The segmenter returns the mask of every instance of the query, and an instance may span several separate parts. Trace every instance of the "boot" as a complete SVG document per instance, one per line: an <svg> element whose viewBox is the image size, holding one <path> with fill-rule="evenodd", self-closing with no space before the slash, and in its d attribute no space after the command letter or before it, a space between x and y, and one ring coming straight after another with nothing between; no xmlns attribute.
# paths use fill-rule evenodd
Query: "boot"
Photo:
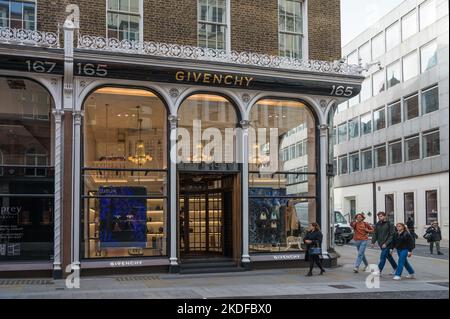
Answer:
<svg viewBox="0 0 450 319"><path fill-rule="evenodd" d="M311 271L307 273L306 277L310 277L314 275L313 274Z"/></svg>
<svg viewBox="0 0 450 319"><path fill-rule="evenodd" d="M443 253L439 251L437 254L440 255L445 255Z"/></svg>
<svg viewBox="0 0 450 319"><path fill-rule="evenodd" d="M322 275L326 272L322 267L320 274L321 275Z"/></svg>

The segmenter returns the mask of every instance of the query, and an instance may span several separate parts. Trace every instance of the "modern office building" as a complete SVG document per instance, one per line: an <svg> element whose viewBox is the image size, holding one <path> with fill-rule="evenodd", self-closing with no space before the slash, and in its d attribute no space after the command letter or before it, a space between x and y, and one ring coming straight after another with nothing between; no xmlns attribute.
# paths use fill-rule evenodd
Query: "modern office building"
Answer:
<svg viewBox="0 0 450 319"><path fill-rule="evenodd" d="M51 1L0 1L0 276L21 272L59 276L82 269L80 274L159 271L186 272L218 267L216 271L297 265L304 256L300 229L313 220L321 225L324 233L323 249L326 262L335 263L337 255L333 253L329 219L331 183L329 147L330 125L337 105L358 94L363 80L360 67L347 65L341 60L340 31L340 0L268 0L248 1L226 0L107 0ZM288 146L300 144L288 158L280 156Z"/></svg>
<svg viewBox="0 0 450 319"><path fill-rule="evenodd" d="M335 141L334 153L336 170L334 197L335 208L352 218L356 212L364 212L375 222L375 212L386 211L391 220L397 222L413 221L419 236L434 221L438 221L442 228L444 238L448 240L449 232L449 34L448 0L406 0L379 21L344 47L343 52L349 63L369 64L360 95L340 105L334 121Z"/></svg>

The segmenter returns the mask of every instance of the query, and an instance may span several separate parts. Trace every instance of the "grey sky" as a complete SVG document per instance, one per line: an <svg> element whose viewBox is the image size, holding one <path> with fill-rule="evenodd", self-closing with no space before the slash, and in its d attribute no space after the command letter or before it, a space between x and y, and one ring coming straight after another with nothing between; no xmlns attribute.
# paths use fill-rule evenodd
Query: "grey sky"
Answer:
<svg viewBox="0 0 450 319"><path fill-rule="evenodd" d="M342 45L344 46L357 36L376 22L386 14L403 2L405 0L341 0L342 37Z"/></svg>

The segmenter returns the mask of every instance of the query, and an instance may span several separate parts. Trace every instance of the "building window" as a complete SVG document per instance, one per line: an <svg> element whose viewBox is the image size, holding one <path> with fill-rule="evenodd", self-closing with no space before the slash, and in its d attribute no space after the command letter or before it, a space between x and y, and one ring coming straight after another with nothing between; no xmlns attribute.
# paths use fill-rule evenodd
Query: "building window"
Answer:
<svg viewBox="0 0 450 319"><path fill-rule="evenodd" d="M388 52L402 42L400 40L401 35L400 34L400 24L398 21L396 22L386 29L386 51Z"/></svg>
<svg viewBox="0 0 450 319"><path fill-rule="evenodd" d="M441 155L440 154L440 132L438 131L434 131L432 132L424 133L423 136L423 156L424 158Z"/></svg>
<svg viewBox="0 0 450 319"><path fill-rule="evenodd" d="M340 113L348 109L348 101L345 102L340 104L339 104L337 108L337 113Z"/></svg>
<svg viewBox="0 0 450 319"><path fill-rule="evenodd" d="M385 197L385 211L387 215L389 222L392 222L392 224L395 220L395 209L394 194L386 194Z"/></svg>
<svg viewBox="0 0 450 319"><path fill-rule="evenodd" d="M349 108L350 108L356 105L360 102L360 97L361 95L360 94L354 97L349 100Z"/></svg>
<svg viewBox="0 0 450 319"><path fill-rule="evenodd" d="M317 174L316 159L316 137L315 132L316 122L313 115L305 104L296 101L276 100L265 100L260 101L251 108L250 117L255 134L259 131L267 131L263 139L249 134L249 236L250 252L273 252L298 251L302 249L297 245L289 245L289 237L300 237L302 230L300 226L304 227L310 220L316 220L318 206L316 202ZM259 145L257 142L265 143L270 142L274 152L279 150L272 145L289 146L301 142L303 155L301 159L288 163L279 163L275 173L270 169L265 173L261 168L265 165L270 165L270 158L277 158L266 153L258 160L257 153L252 150L264 150L263 145ZM287 132L300 125L304 128L300 134L289 137L285 136ZM268 128L278 127L278 136L273 136L273 131ZM276 143L272 143L275 137Z"/></svg>
<svg viewBox="0 0 450 319"><path fill-rule="evenodd" d="M419 99L418 94L415 94L415 95L405 98L404 103L404 107L405 121L413 119L419 116Z"/></svg>
<svg viewBox="0 0 450 319"><path fill-rule="evenodd" d="M422 115L426 114L439 110L439 91L438 86L431 88L422 92Z"/></svg>
<svg viewBox="0 0 450 319"><path fill-rule="evenodd" d="M388 89L393 87L401 82L401 71L400 62L398 61L394 63L387 67L387 87Z"/></svg>
<svg viewBox="0 0 450 319"><path fill-rule="evenodd" d="M358 118L353 118L355 119L350 120L348 124L349 134L349 138L351 139L359 137L359 123Z"/></svg>
<svg viewBox="0 0 450 319"><path fill-rule="evenodd" d="M421 4L419 8L420 14L420 29L421 31L435 22L437 17L436 6L435 2L434 0L430 0Z"/></svg>
<svg viewBox="0 0 450 319"><path fill-rule="evenodd" d="M380 130L385 128L386 126L386 114L385 109L384 107L374 111L374 131Z"/></svg>
<svg viewBox="0 0 450 319"><path fill-rule="evenodd" d="M414 193L410 192L411 193L404 193L404 220L407 225L410 224L414 224L415 216L415 208L414 197Z"/></svg>
<svg viewBox="0 0 450 319"><path fill-rule="evenodd" d="M359 59L358 52L357 50L351 53L347 56L347 63L350 65L359 65Z"/></svg>
<svg viewBox="0 0 450 319"><path fill-rule="evenodd" d="M36 5L35 1L20 1L0 0L0 27L6 27L18 29L36 30Z"/></svg>
<svg viewBox="0 0 450 319"><path fill-rule="evenodd" d="M430 226L433 222L437 222L438 220L438 205L437 194L437 190L433 190L429 191L426 191L426 224Z"/></svg>
<svg viewBox="0 0 450 319"><path fill-rule="evenodd" d="M51 114L55 104L48 91L33 81L21 78L0 77L0 94L2 101L0 112L0 182L1 186L0 205L1 210L0 219L0 262L41 260L46 262L51 260L54 252L54 177L55 173L53 160L55 135ZM35 116L28 116L32 109Z"/></svg>
<svg viewBox="0 0 450 319"><path fill-rule="evenodd" d="M385 77L385 70L383 69L373 74L372 78L373 90L373 96L375 96L380 93L384 91L385 91L386 86L385 85L386 78Z"/></svg>
<svg viewBox="0 0 450 319"><path fill-rule="evenodd" d="M389 143L388 147L389 153L389 165L397 164L402 162L403 161L402 154L402 141L400 140L398 141Z"/></svg>
<svg viewBox="0 0 450 319"><path fill-rule="evenodd" d="M230 47L227 43L228 31L228 13L227 0L198 0L198 46L201 47L222 50L226 50Z"/></svg>
<svg viewBox="0 0 450 319"><path fill-rule="evenodd" d="M279 0L279 46L280 56L300 59L303 58L303 50L302 46L303 40L303 1L297 0Z"/></svg>
<svg viewBox="0 0 450 319"><path fill-rule="evenodd" d="M360 171L360 161L359 152L357 152L349 155L350 169L350 173L352 173Z"/></svg>
<svg viewBox="0 0 450 319"><path fill-rule="evenodd" d="M402 122L401 106L401 102L397 102L388 106L388 125L391 126L398 124Z"/></svg>
<svg viewBox="0 0 450 319"><path fill-rule="evenodd" d="M371 49L370 42L366 42L366 43L362 45L359 49L359 58L361 62L363 65L368 64L372 61L371 54Z"/></svg>
<svg viewBox="0 0 450 319"><path fill-rule="evenodd" d="M147 90L119 87L104 87L93 92L84 104L85 117L83 122L84 146L82 165L83 205L81 220L81 249L83 258L90 259L112 258L117 257L137 258L167 255L167 192L168 188L167 151L167 113L164 103L153 93Z"/></svg>
<svg viewBox="0 0 450 319"><path fill-rule="evenodd" d="M341 156L343 157L339 157L339 175L343 175L348 173L348 160L347 156Z"/></svg>
<svg viewBox="0 0 450 319"><path fill-rule="evenodd" d="M420 48L421 56L421 72L423 73L437 65L437 43L438 42L434 41Z"/></svg>
<svg viewBox="0 0 450 319"><path fill-rule="evenodd" d="M370 76L363 81L360 95L361 99L361 102L363 102L367 100L372 96L372 92L371 90L372 88Z"/></svg>
<svg viewBox="0 0 450 319"><path fill-rule="evenodd" d="M142 25L142 16L140 0L108 0L107 22L108 34L108 38L116 38L120 40L141 41L142 37L141 29Z"/></svg>
<svg viewBox="0 0 450 319"><path fill-rule="evenodd" d="M381 167L386 166L386 146L384 143L383 145L377 146L374 148L375 162L375 167Z"/></svg>
<svg viewBox="0 0 450 319"><path fill-rule="evenodd" d="M418 135L416 136L405 139L405 159L406 161L410 161L420 159L420 139Z"/></svg>
<svg viewBox="0 0 450 319"><path fill-rule="evenodd" d="M374 61L385 53L385 49L384 32L382 32L380 33L372 39L372 57Z"/></svg>
<svg viewBox="0 0 450 319"><path fill-rule="evenodd" d="M337 127L334 127L333 129L333 133L332 138L333 146L336 145L337 145Z"/></svg>
<svg viewBox="0 0 450 319"><path fill-rule="evenodd" d="M417 18L417 12L415 9L406 15L402 18L402 41L404 41L410 37L417 33L418 29Z"/></svg>
<svg viewBox="0 0 450 319"><path fill-rule="evenodd" d="M361 116L361 135L363 135L370 134L372 131L372 118L371 113L367 113Z"/></svg>
<svg viewBox="0 0 450 319"><path fill-rule="evenodd" d="M338 144L343 143L347 141L347 123L345 123L338 126Z"/></svg>
<svg viewBox="0 0 450 319"><path fill-rule="evenodd" d="M415 77L419 74L419 70L418 55L416 51L413 51L413 52L403 58L403 81L405 82Z"/></svg>
<svg viewBox="0 0 450 319"><path fill-rule="evenodd" d="M366 149L368 150L363 150L361 151L362 161L362 169L365 170L371 169L373 168L372 157L372 149Z"/></svg>

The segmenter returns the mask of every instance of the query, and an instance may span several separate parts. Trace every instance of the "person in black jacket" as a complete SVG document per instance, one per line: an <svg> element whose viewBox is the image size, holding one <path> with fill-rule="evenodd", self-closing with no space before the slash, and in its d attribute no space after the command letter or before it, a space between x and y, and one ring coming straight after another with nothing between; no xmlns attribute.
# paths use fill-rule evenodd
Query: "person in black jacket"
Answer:
<svg viewBox="0 0 450 319"><path fill-rule="evenodd" d="M397 249L398 259L398 266L393 279L396 280L401 280L401 277L404 267L408 272L410 274L405 277L409 279L413 279L415 275L415 272L411 265L408 261L408 258L412 257L412 252L414 248L414 240L412 236L409 232L406 225L399 222L396 227L397 230L394 235L393 244L393 248Z"/></svg>
<svg viewBox="0 0 450 319"><path fill-rule="evenodd" d="M441 229L440 228L438 222L433 222L431 226L426 230L426 232L425 236L428 236L427 240L430 244L430 253L433 254L434 243L436 246L437 254L439 255L443 255L440 248L440 242L442 239Z"/></svg>
<svg viewBox="0 0 450 319"><path fill-rule="evenodd" d="M320 275L323 275L325 272L320 258L320 254L312 253L311 248L320 248L322 244L323 236L322 231L321 233L320 226L316 223L311 223L311 224L304 238L304 242L307 246L307 251L305 256L305 260L309 260L310 264L310 268L307 276L311 276L313 275L312 271L315 263L321 270Z"/></svg>

